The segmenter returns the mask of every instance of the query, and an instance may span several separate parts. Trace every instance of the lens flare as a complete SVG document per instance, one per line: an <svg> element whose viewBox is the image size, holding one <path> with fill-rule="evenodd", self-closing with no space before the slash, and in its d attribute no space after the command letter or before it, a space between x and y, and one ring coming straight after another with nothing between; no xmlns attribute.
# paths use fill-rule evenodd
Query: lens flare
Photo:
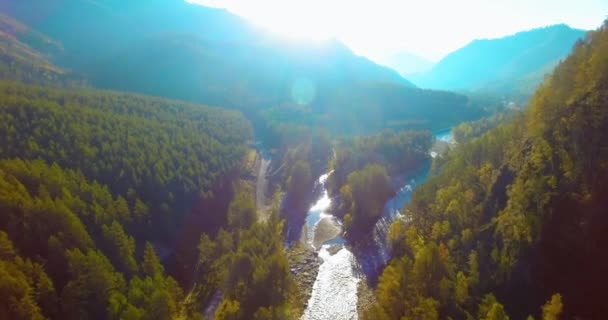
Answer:
<svg viewBox="0 0 608 320"><path fill-rule="evenodd" d="M299 105L308 105L314 101L316 94L316 89L315 85L313 81L307 78L298 78L292 83L291 92L292 99Z"/></svg>

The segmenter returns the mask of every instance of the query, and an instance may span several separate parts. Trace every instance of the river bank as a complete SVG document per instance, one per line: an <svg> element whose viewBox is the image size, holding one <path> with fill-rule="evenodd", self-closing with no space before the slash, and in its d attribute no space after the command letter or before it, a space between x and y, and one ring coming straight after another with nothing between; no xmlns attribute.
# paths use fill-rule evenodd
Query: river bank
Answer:
<svg viewBox="0 0 608 320"><path fill-rule="evenodd" d="M307 245L297 244L288 248L286 253L287 255L290 271L293 277L298 293L296 299L298 302L302 302L302 313L304 311L311 296L313 285L318 273L319 267L321 263L316 251Z"/></svg>
<svg viewBox="0 0 608 320"><path fill-rule="evenodd" d="M316 278L302 317L303 320L345 320L356 319L376 301L373 292L377 278L390 258L390 250L386 245L388 230L395 218L403 217L401 210L411 200L412 194L417 185L427 180L430 167L430 160L416 170L392 177L393 186L396 190L394 196L386 202L381 217L377 222L368 241L351 248L341 236L341 224L329 211L333 201L327 194L325 183L331 172L321 176L317 182L322 191L318 201L309 209L303 229L306 236L301 238L313 248L318 249L318 255L321 260ZM436 141L433 149L429 151L431 158L439 156L447 151L453 142L450 133L446 132L436 136Z"/></svg>

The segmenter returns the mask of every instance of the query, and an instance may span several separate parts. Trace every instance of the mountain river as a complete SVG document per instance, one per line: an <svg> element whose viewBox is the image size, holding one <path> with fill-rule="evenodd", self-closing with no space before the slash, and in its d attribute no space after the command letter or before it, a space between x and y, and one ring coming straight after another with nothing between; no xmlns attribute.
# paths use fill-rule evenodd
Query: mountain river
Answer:
<svg viewBox="0 0 608 320"><path fill-rule="evenodd" d="M326 232L316 232L318 228L324 228L332 227L340 231L340 222L328 212L332 201L328 194L325 184L327 179L332 172L326 173L318 179L316 187L321 189L319 198L309 210L305 222L306 238L309 244L318 251L318 255L322 261L315 281L313 285L312 293L302 318L304 320L349 320L358 319L357 308L358 297L357 293L359 281L376 280L384 265L389 261L389 251L385 244L388 228L394 219L401 215L400 210L410 201L412 193L417 184L424 182L427 178L430 167L430 162L416 173L394 180L403 181L401 186L393 198L389 199L385 205L382 216L376 224L373 233L372 241L357 249L356 255L344 246L345 242L335 231L336 236L328 237ZM453 144L453 139L449 131L444 131L436 134L436 140L444 143Z"/></svg>

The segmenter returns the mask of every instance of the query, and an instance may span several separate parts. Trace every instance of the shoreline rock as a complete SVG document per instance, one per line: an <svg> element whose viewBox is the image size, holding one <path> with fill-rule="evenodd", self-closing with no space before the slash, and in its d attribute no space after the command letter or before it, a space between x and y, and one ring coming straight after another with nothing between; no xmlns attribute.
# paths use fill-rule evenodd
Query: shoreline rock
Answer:
<svg viewBox="0 0 608 320"><path fill-rule="evenodd" d="M297 244L287 250L287 256L290 270L296 285L298 288L300 304L302 307L302 312L304 311L312 294L313 285L316 279L321 262L317 252L307 245Z"/></svg>
<svg viewBox="0 0 608 320"><path fill-rule="evenodd" d="M340 224L333 218L328 217L324 217L319 221L314 229L313 236L313 244L315 248L319 248L325 243L334 239L339 236L342 232L342 228Z"/></svg>

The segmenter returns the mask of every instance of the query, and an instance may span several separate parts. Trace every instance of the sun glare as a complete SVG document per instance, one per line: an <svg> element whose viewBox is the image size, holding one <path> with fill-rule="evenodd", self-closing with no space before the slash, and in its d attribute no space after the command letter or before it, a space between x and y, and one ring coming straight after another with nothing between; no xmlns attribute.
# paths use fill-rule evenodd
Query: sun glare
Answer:
<svg viewBox="0 0 608 320"><path fill-rule="evenodd" d="M321 3L278 1L273 1L269 5L255 7L256 13L251 15L253 22L281 36L294 39L301 39L317 41L327 40L336 36L334 25L329 18L335 14L330 10L331 6L321 4Z"/></svg>
<svg viewBox="0 0 608 320"><path fill-rule="evenodd" d="M584 7L567 21L562 19L574 10L567 0L540 0L532 2L525 0L504 0L500 1L466 0L459 1L429 0L412 2L395 0L353 1L341 0L185 0L193 3L226 9L245 18L273 34L287 40L305 40L318 42L333 39L341 41L356 53L372 58L377 58L403 51L416 54L437 62L444 55L465 45L473 39L502 37L516 32L546 25L565 22L576 28L592 28L597 21L602 21L606 5L595 5L599 17L591 17L589 8ZM555 11L546 11L547 7L555 7Z"/></svg>
<svg viewBox="0 0 608 320"><path fill-rule="evenodd" d="M337 37L339 25L340 9L346 4L344 0L332 1L322 1L318 0L300 1L269 0L257 1L230 1L208 0L187 0L188 2L195 3L227 9L246 18L253 23L281 37L297 40L303 40L322 41Z"/></svg>

